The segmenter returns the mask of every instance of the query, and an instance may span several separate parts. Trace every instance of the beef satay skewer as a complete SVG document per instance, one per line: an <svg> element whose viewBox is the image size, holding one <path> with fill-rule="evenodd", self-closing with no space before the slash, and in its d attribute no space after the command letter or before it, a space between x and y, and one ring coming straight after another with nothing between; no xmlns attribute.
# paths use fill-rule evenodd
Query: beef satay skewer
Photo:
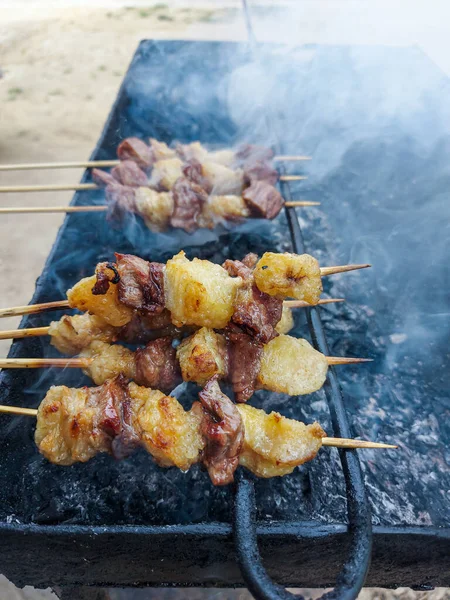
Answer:
<svg viewBox="0 0 450 600"><path fill-rule="evenodd" d="M345 449L398 449L398 445L396 445L372 441L347 438L321 437L322 446L333 447ZM4 405L0 405L0 413L19 416L28 416L36 418L38 415L38 409L27 408L23 407Z"/></svg>
<svg viewBox="0 0 450 600"><path fill-rule="evenodd" d="M46 336L50 333L51 327L49 326L42 326L44 327L24 328L0 331L0 340L9 339L18 339L30 337ZM283 306L291 309L312 307L311 305L303 301L293 300L295 301L284 301ZM346 301L342 298L331 298L327 299L320 299L317 305L327 305L333 303L338 303ZM61 301L55 309L66 308L70 308L69 301ZM16 307L20 310L22 309L41 305L29 305L25 307ZM41 308L37 308L35 312L43 312ZM12 312L7 315L0 315L1 316L11 316ZM9 311L14 309L3 309ZM16 314L25 314L23 313L13 313Z"/></svg>
<svg viewBox="0 0 450 600"><path fill-rule="evenodd" d="M111 160L77 161L40 163L29 163L7 164L0 165L0 171L33 170L62 169L79 168L107 168L114 167L120 164L120 159L113 159ZM312 160L310 156L302 155L279 155L272 158L275 162L291 162Z"/></svg>

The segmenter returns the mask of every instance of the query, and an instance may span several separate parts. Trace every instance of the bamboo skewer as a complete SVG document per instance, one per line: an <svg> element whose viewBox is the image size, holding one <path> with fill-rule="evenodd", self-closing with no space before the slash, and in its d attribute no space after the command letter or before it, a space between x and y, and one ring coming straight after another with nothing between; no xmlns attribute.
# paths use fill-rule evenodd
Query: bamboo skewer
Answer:
<svg viewBox="0 0 450 600"><path fill-rule="evenodd" d="M33 192L56 191L65 191L70 190L75 191L98 190L104 189L104 188L93 183L83 183L79 184L56 184L34 185L8 186L0 186L0 193L14 193ZM299 181L307 179L307 176L295 175L283 175L278 178L282 181Z"/></svg>
<svg viewBox="0 0 450 600"><path fill-rule="evenodd" d="M30 305L6 308L7 309L0 309L0 318L16 316L21 316L27 314L32 314L64 308L71 308L68 300L62 300L60 301ZM291 308L306 308L317 305L312 305L304 301L296 300L292 300L290 301L284 301L285 305ZM318 305L323 305L333 303L344 302L346 299L340 298L319 299ZM24 330L10 330L13 331L26 331ZM0 337L0 339L9 339L7 338ZM27 337L25 335L18 337Z"/></svg>
<svg viewBox="0 0 450 600"><path fill-rule="evenodd" d="M82 161L55 162L43 163L4 164L0 166L0 171L29 170L58 169L83 168L105 168L117 166L121 161L117 159L110 160ZM302 161L311 160L311 156L299 155L281 155L273 157L273 160L278 162L287 161Z"/></svg>
<svg viewBox="0 0 450 600"><path fill-rule="evenodd" d="M47 326L42 327L16 329L0 331L0 340L9 339L17 339L29 337L44 336L48 334L50 328ZM307 308L313 306L305 302L296 300L292 301L284 301L284 305L292 309L299 308ZM344 302L344 298L328 299L319 300L318 305L324 305L333 303ZM66 307L70 308L68 301L62 301L61 303ZM13 309L5 309L9 311ZM4 315L0 315L0 317Z"/></svg>
<svg viewBox="0 0 450 600"><path fill-rule="evenodd" d="M42 359L32 358L5 358L0 360L0 368L46 368L50 367L65 368L87 368L93 362L94 358L46 358ZM326 357L327 361L329 365L337 365L356 364L368 362L372 362L372 359L347 357Z"/></svg>
<svg viewBox="0 0 450 600"><path fill-rule="evenodd" d="M388 444L363 440L343 438L322 437L322 446L352 449L362 448L383 449L398 449L397 445ZM38 413L37 409L3 405L0 405L0 413L26 416L37 417Z"/></svg>
<svg viewBox="0 0 450 600"><path fill-rule="evenodd" d="M32 207L4 207L0 208L0 214L34 213L70 213L93 212L105 212L109 209L107 205L94 205L90 206L78 206ZM304 207L319 206L321 202L307 201L288 201L283 205L288 208L297 207Z"/></svg>
<svg viewBox="0 0 450 600"><path fill-rule="evenodd" d="M348 265L339 266L325 267L320 267L320 273L322 277L345 272L362 269L369 268L371 267L371 264L352 264Z"/></svg>

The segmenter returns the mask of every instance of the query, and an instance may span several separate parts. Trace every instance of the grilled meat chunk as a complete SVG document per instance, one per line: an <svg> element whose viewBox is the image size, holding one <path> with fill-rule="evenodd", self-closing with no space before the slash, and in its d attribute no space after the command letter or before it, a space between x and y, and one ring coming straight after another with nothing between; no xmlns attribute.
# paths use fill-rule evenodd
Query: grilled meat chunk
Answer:
<svg viewBox="0 0 450 600"><path fill-rule="evenodd" d="M176 387L182 380L179 365L177 361L175 348L172 345L172 337L163 337L149 342L145 347L137 350L134 355L136 372L135 376L135 380L138 385L143 385L147 387L160 388L164 391L169 391Z"/></svg>
<svg viewBox="0 0 450 600"><path fill-rule="evenodd" d="M65 315L58 321L51 321L48 334L51 336L51 344L55 347L62 353L71 356L77 354L84 348L90 345L91 341L98 340L110 343L116 340L118 329L109 325L104 320L97 316L86 313L80 315Z"/></svg>
<svg viewBox="0 0 450 600"><path fill-rule="evenodd" d="M203 206L207 202L208 196L203 188L184 177L180 177L175 183L172 189L173 204L174 206L170 222L172 226L181 228L191 233L199 227L199 218L202 212Z"/></svg>
<svg viewBox="0 0 450 600"><path fill-rule="evenodd" d="M136 211L143 219L147 227L152 231L158 232L166 230L170 224L170 220L174 207L172 194L169 192L158 192L147 187L138 187L135 192L135 197Z"/></svg>
<svg viewBox="0 0 450 600"><path fill-rule="evenodd" d="M288 253L278 253L266 252L258 262L254 271L255 282L260 290L272 296L289 297L305 301L311 304L318 304L322 290L322 285L320 269L318 261L308 254L299 255Z"/></svg>
<svg viewBox="0 0 450 600"><path fill-rule="evenodd" d="M238 149L236 153L236 159L245 165L248 165L258 161L270 161L274 158L274 153L272 149L267 147L254 145L250 144L242 144Z"/></svg>
<svg viewBox="0 0 450 600"><path fill-rule="evenodd" d="M201 415L193 411L185 411L181 405L175 398L168 396L157 390L153 390L130 383L128 388L130 393L134 427L141 441L141 445L154 457L158 465L165 467L175 466L186 472L195 463L199 461L204 442L200 432Z"/></svg>
<svg viewBox="0 0 450 600"><path fill-rule="evenodd" d="M279 174L277 170L267 163L261 161L257 161L244 168L244 186L249 186L257 182L263 182L273 187L279 180Z"/></svg>
<svg viewBox="0 0 450 600"><path fill-rule="evenodd" d="M207 160L202 163L202 175L209 183L208 188L213 195L232 195L241 193L243 185L243 171L240 169L231 169L223 165Z"/></svg>
<svg viewBox="0 0 450 600"><path fill-rule="evenodd" d="M122 160L120 164L113 168L111 172L112 177L119 183L126 186L136 187L137 186L143 186L147 185L148 179L146 173L132 160Z"/></svg>
<svg viewBox="0 0 450 600"><path fill-rule="evenodd" d="M198 160L192 159L184 166L182 170L185 177L190 181L200 186L208 194L211 192L212 188L210 181L203 175L203 169L202 165Z"/></svg>
<svg viewBox="0 0 450 600"><path fill-rule="evenodd" d="M322 445L322 438L326 435L318 423L307 425L301 422L287 418L275 412L268 414L251 406L241 404L236 407L240 414L244 425L245 437L243 448L238 462L259 477L265 478L284 475L292 472L295 467L309 460L313 459Z"/></svg>
<svg viewBox="0 0 450 600"><path fill-rule="evenodd" d="M230 327L234 330L239 330L253 337L259 342L266 343L272 339L277 335L276 326L281 318L283 306L283 300L275 297L272 297L260 291L254 282L253 269L246 266L243 262L228 260L222 265L232 277L241 277L244 283L237 292L234 310L231 320Z"/></svg>
<svg viewBox="0 0 450 600"><path fill-rule="evenodd" d="M90 364L82 370L84 373L93 380L96 385L100 385L119 374L123 374L129 379L134 379L136 374L135 356L132 350L120 345L116 344L111 345L101 341L94 341L87 347L82 350L79 355L82 358L88 358L92 359Z"/></svg>
<svg viewBox="0 0 450 600"><path fill-rule="evenodd" d="M216 375L206 383L204 389L200 392L199 397L203 412L200 428L205 444L202 454L202 462L206 466L213 485L225 485L232 482L234 478L234 473L239 463L239 458L244 442L244 426L239 412L234 404L226 395L222 393L218 384Z"/></svg>
<svg viewBox="0 0 450 600"><path fill-rule="evenodd" d="M258 375L260 368L263 351L263 345L246 334L227 332L226 335L228 351L229 369L229 374L228 378L232 386L236 402L242 403L247 401L253 394L256 388Z"/></svg>
<svg viewBox="0 0 450 600"><path fill-rule="evenodd" d="M325 381L328 369L328 365L326 357L311 346L306 340L284 335L279 335L263 347L258 376L258 387L273 391L287 394L291 396L309 394L321 388Z"/></svg>
<svg viewBox="0 0 450 600"><path fill-rule="evenodd" d="M117 180L113 177L111 173L101 169L95 168L91 171L92 178L95 183L100 186L105 187L111 184L113 185L117 184Z"/></svg>
<svg viewBox="0 0 450 600"><path fill-rule="evenodd" d="M176 157L176 152L172 149L165 143L157 140L153 138L150 138L150 144L152 155L155 161L157 161Z"/></svg>
<svg viewBox="0 0 450 600"><path fill-rule="evenodd" d="M130 344L145 343L159 337L164 337L169 335L175 338L180 336L182 332L181 330L172 325L171 318L169 311L164 310L160 313L156 314L152 314L136 312L128 323L118 330L116 339Z"/></svg>
<svg viewBox="0 0 450 600"><path fill-rule="evenodd" d="M135 137L130 137L121 142L117 149L117 156L122 161L129 160L133 161L141 168L145 170L149 169L153 164L153 156L151 148L141 140Z"/></svg>
<svg viewBox="0 0 450 600"><path fill-rule="evenodd" d="M108 207L107 220L112 221L122 221L129 213L133 213L137 210L135 198L136 193L136 189L132 187L122 185L117 182L106 186L105 196Z"/></svg>
<svg viewBox="0 0 450 600"><path fill-rule="evenodd" d="M243 198L252 216L258 218L272 219L276 217L285 203L280 193L270 184L264 181L253 181L250 186L243 193Z"/></svg>
<svg viewBox="0 0 450 600"><path fill-rule="evenodd" d="M220 266L207 261L195 258L190 262L183 251L166 262L164 286L165 286L165 306L171 313L173 323L177 326L189 325L204 326L217 329L224 329L233 314L236 292L242 283L241 278L233 278Z"/></svg>
<svg viewBox="0 0 450 600"><path fill-rule="evenodd" d="M164 273L165 265L161 263L148 262L134 255L116 253L117 265L117 269L120 279L118 286L119 299L123 304L132 308L142 310L152 314L160 314L164 309Z"/></svg>
<svg viewBox="0 0 450 600"><path fill-rule="evenodd" d="M202 385L217 373L221 378L225 378L228 372L228 354L224 337L213 330L203 327L192 335L188 337L178 346L176 354L179 362L184 381L192 381Z"/></svg>

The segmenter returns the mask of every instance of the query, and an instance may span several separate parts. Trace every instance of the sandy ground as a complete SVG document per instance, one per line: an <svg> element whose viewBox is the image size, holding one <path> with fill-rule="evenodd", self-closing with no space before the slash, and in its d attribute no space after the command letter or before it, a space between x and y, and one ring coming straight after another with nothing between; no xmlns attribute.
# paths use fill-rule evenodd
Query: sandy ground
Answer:
<svg viewBox="0 0 450 600"><path fill-rule="evenodd" d="M0 81L0 163L31 162L86 159L94 147L124 74L139 41L144 38L222 39L245 39L246 33L239 2L175 2L152 5L147 2L87 2L79 1L39 2L35 0L18 0L6 2L0 0L0 68L4 74ZM258 39L288 40L293 42L419 44L446 72L450 74L450 55L447 28L450 9L446 2L436 2L429 14L425 3L408 3L408 11L405 15L401 3L319 0L278 3L277 13L270 2L253 2ZM1 280L0 307L26 304L33 293L35 280L41 271L63 217L58 215L2 215L0 221L0 268ZM77 183L82 172L61 170L0 173L0 185L44 183ZM0 206L35 206L66 205L70 201L71 191L34 194L0 194ZM365 590L360 598L435 599L449 597L445 589L423 594L401 589L396 592L381 590ZM51 598L53 594L30 589L18 590L0 576L0 596L1 600ZM247 593L213 593L222 598L248 598ZM1 330L16 327L19 319L3 319ZM0 356L6 356L9 341L0 342ZM156 591L149 592L149 598L160 597Z"/></svg>

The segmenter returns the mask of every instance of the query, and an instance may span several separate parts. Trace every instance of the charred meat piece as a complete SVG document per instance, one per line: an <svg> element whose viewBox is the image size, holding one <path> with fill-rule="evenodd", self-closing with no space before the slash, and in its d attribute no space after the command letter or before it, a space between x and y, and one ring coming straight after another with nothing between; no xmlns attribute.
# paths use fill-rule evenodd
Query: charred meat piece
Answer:
<svg viewBox="0 0 450 600"><path fill-rule="evenodd" d="M197 160L191 159L182 169L184 176L190 181L198 185L209 194L212 190L212 186L210 182L203 174L203 168L201 163Z"/></svg>
<svg viewBox="0 0 450 600"><path fill-rule="evenodd" d="M181 228L190 233L194 231L198 228L198 219L201 215L203 207L208 198L207 194L203 188L184 177L179 177L172 189L174 208L171 220L171 226Z"/></svg>
<svg viewBox="0 0 450 600"><path fill-rule="evenodd" d="M214 485L225 485L233 481L234 473L239 463L239 458L244 442L244 427L239 411L227 396L221 392L217 380L219 376L214 376L206 384L199 396L203 411L203 416L200 426L200 430L205 442L202 460L208 471L211 480Z"/></svg>
<svg viewBox="0 0 450 600"><path fill-rule="evenodd" d="M180 336L182 331L171 324L171 319L170 312L165 310L158 314L143 314L136 312L130 321L118 331L117 338L126 343L135 344L141 343L146 343L156 338L169 335L175 338Z"/></svg>
<svg viewBox="0 0 450 600"><path fill-rule="evenodd" d="M111 170L111 174L114 179L122 185L134 187L143 186L147 185L148 179L146 174L133 160L125 160Z"/></svg>
<svg viewBox="0 0 450 600"><path fill-rule="evenodd" d="M250 269L254 269L258 261L258 255L254 253L248 253L241 261L244 265Z"/></svg>
<svg viewBox="0 0 450 600"><path fill-rule="evenodd" d="M111 184L116 184L118 179L115 179L111 173L101 169L95 168L91 171L93 181L98 185L102 187L105 187Z"/></svg>
<svg viewBox="0 0 450 600"><path fill-rule="evenodd" d="M236 159L241 162L245 165L249 165L255 162L260 161L269 161L273 159L274 153L272 149L267 147L254 145L250 144L242 144L236 153Z"/></svg>
<svg viewBox="0 0 450 600"><path fill-rule="evenodd" d="M271 185L263 181L253 181L251 185L243 191L243 197L253 217L258 218L274 219L279 213L284 204L283 198L277 190Z"/></svg>
<svg viewBox="0 0 450 600"><path fill-rule="evenodd" d="M118 287L119 299L122 303L130 307L143 310L155 314L161 313L164 309L164 264L148 262L134 255L116 253L117 264L117 268L120 278Z"/></svg>
<svg viewBox="0 0 450 600"><path fill-rule="evenodd" d="M120 278L118 271L115 264L111 263L99 263L96 268L96 281L94 285L91 290L93 295L105 295L109 289L111 283L117 284L119 282Z"/></svg>
<svg viewBox="0 0 450 600"><path fill-rule="evenodd" d="M91 389L89 394L88 403L97 408L93 423L93 435L98 430L107 435L111 440L111 452L115 458L122 459L131 454L139 443L139 439L132 426L131 403L130 397L128 391L128 382L124 374L120 374L113 379L110 379L100 387Z"/></svg>
<svg viewBox="0 0 450 600"><path fill-rule="evenodd" d="M267 183L273 186L277 183L279 178L279 172L270 165L261 161L256 161L256 162L247 167L244 168L244 186L250 186L254 182L258 181L262 181Z"/></svg>
<svg viewBox="0 0 450 600"><path fill-rule="evenodd" d="M177 361L175 348L172 347L172 337L165 337L151 341L143 348L136 351L135 355L136 373L135 380L138 385L143 385L147 387L160 388L164 391L169 391L178 385L181 381L181 372Z"/></svg>
<svg viewBox="0 0 450 600"><path fill-rule="evenodd" d="M263 350L263 345L249 336L243 333L236 333L228 331L226 334L229 360L229 380L232 385L235 396L236 402L245 402L251 397L255 390L260 367Z"/></svg>
<svg viewBox="0 0 450 600"><path fill-rule="evenodd" d="M116 182L113 184L106 185L106 200L108 207L107 220L116 220L121 221L131 212L136 212L136 208L135 195L136 189L132 187L123 185Z"/></svg>
<svg viewBox="0 0 450 600"><path fill-rule="evenodd" d="M117 155L120 160L131 160L137 164L141 169L149 169L153 164L153 155L150 147L138 138L134 137L124 139L117 149Z"/></svg>
<svg viewBox="0 0 450 600"><path fill-rule="evenodd" d="M229 328L233 330L241 331L253 337L259 342L266 343L278 335L276 327L282 317L283 300L260 291L254 282L253 269L238 261L226 260L223 266L232 277L241 277L245 284L237 292L233 314ZM247 255L248 264L255 264L256 255Z"/></svg>

